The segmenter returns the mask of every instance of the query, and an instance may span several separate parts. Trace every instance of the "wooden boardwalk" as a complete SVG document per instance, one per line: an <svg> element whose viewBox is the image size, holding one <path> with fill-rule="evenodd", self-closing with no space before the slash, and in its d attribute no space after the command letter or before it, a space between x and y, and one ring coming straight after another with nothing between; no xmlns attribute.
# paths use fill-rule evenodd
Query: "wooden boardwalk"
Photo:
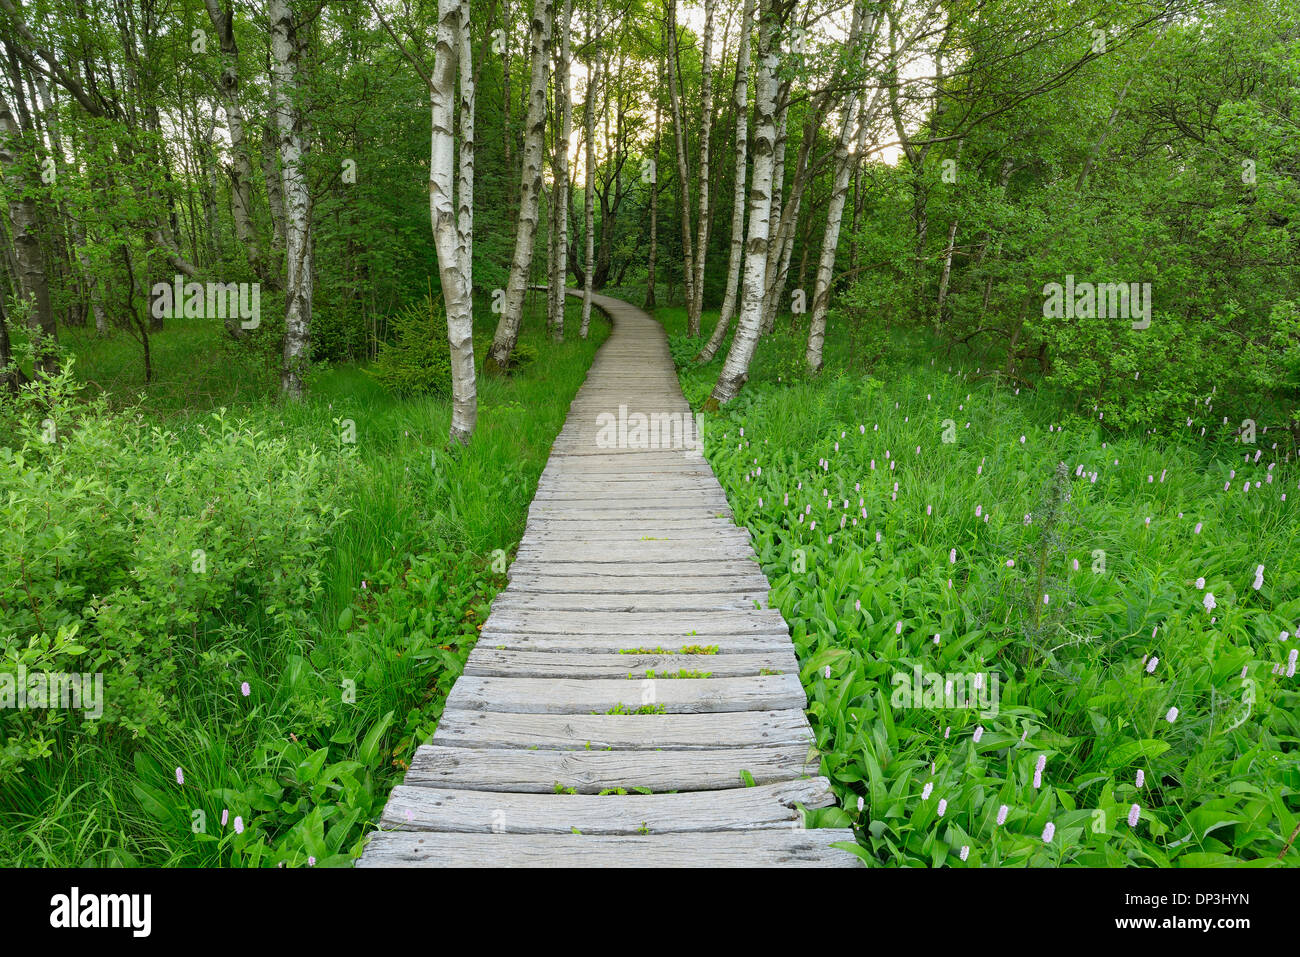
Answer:
<svg viewBox="0 0 1300 957"><path fill-rule="evenodd" d="M358 866L854 866L858 859L830 844L854 839L851 830L804 829L797 805L815 809L835 802L827 780L820 776L794 651L782 615L765 607L769 589L743 529L733 525L724 492L698 449L661 325L643 312L614 298L594 298L615 324L572 405L539 483L516 560L456 684L431 744L419 748L403 784L395 788ZM658 413L656 432L675 448L639 448L638 414ZM619 440L620 405L627 431Z"/></svg>

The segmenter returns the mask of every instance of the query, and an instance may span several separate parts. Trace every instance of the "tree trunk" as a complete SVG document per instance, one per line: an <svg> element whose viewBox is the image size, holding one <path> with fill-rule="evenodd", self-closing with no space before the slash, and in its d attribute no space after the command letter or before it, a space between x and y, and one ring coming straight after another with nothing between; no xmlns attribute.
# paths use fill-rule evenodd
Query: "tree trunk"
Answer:
<svg viewBox="0 0 1300 957"><path fill-rule="evenodd" d="M584 192L585 248L583 286L584 290L580 329L580 335L584 340L588 336L592 302L592 283L594 267L594 207L595 161L594 139L595 131L595 95L598 87L602 62L601 47L603 27L603 9L602 0L597 0L595 9L593 34L588 36L588 44L596 43L593 53L594 64L589 66L585 102L585 175Z"/></svg>
<svg viewBox="0 0 1300 957"><path fill-rule="evenodd" d="M699 173L697 227L695 247L694 274L692 284L694 299L691 310L696 317L696 334L698 335L703 306L703 279L706 262L710 223L710 142L713 120L712 75L711 55L713 34L715 0L705 0L705 20L701 51L701 121L699 145Z"/></svg>
<svg viewBox="0 0 1300 957"><path fill-rule="evenodd" d="M232 214L237 238L244 247L247 260L255 275L272 288L278 288L278 283L265 262L254 222L252 197L253 167L246 139L247 123L240 100L238 64L238 50L234 36L233 9L229 6L223 11L218 0L204 0L209 17L218 35L222 56L222 71L217 84L226 116L231 145L232 164L227 171L231 185Z"/></svg>
<svg viewBox="0 0 1300 957"><path fill-rule="evenodd" d="M850 92L845 108L845 115L835 154L835 174L815 280L809 331L805 360L810 371L817 372L822 368L825 330L834 267L843 215L850 179L861 160L874 109L862 111L860 94L855 89ZM869 46L865 41L861 63L865 67ZM850 153L856 126L856 152ZM874 26L870 24L864 32L869 36L874 32Z"/></svg>
<svg viewBox="0 0 1300 957"><path fill-rule="evenodd" d="M56 375L59 370L59 360L51 347L57 343L57 329L51 303L45 257L40 237L38 212L32 196L37 190L25 181L22 167L35 168L40 165L21 156L28 148L7 100L0 96L0 162L10 189L9 209L13 225L13 249L22 289L20 294L30 307L24 318L35 349L35 372L39 375Z"/></svg>
<svg viewBox="0 0 1300 957"><path fill-rule="evenodd" d="M452 416L449 431L449 441L468 445L477 423L477 395L476 370L473 341L473 211L476 145L475 132L476 86L471 52L472 40L470 0L460 0L461 59L460 68L461 96L459 122L461 137L459 150L458 214L459 266L463 283L463 305L455 320L448 310L448 334L452 376Z"/></svg>
<svg viewBox="0 0 1300 957"><path fill-rule="evenodd" d="M528 277L532 264L542 182L543 137L546 119L546 91L551 30L552 0L535 0L530 25L531 78L522 157L520 199L514 250L504 302L491 349L484 365L484 372L507 369L518 338Z"/></svg>
<svg viewBox="0 0 1300 957"><path fill-rule="evenodd" d="M503 14L502 36L503 108L504 168L508 170L513 168L514 126L513 121L513 98L511 80L511 44L513 27L509 0L505 0ZM513 204L514 197L510 197Z"/></svg>
<svg viewBox="0 0 1300 957"><path fill-rule="evenodd" d="M553 172L552 215L554 241L552 247L551 268L548 284L548 323L555 341L562 341L563 337L567 275L569 182L568 154L572 123L571 118L572 110L569 77L570 35L572 13L571 0L560 0L561 4L558 26L558 40L555 50L555 120Z"/></svg>
<svg viewBox="0 0 1300 957"><path fill-rule="evenodd" d="M439 0L434 64L430 86L431 110L430 215L439 267L452 369L453 405L449 441L468 444L476 421L476 390L472 335L472 308L469 259L472 249L473 109L473 91L469 44L469 0ZM453 193L456 158L454 127L456 76L459 67L461 82L461 122L462 140L459 169L459 223Z"/></svg>
<svg viewBox="0 0 1300 957"><path fill-rule="evenodd" d="M655 115L654 152L650 174L650 243L647 262L647 291L643 309L650 310L657 308L656 293L656 274L658 250L657 224L658 218L658 189L657 176L660 150L661 110L656 97Z"/></svg>
<svg viewBox="0 0 1300 957"><path fill-rule="evenodd" d="M749 197L749 222L740 310L731 347L705 409L712 411L734 398L747 378L749 365L756 347L761 324L766 281L776 130L775 118L776 80L774 72L777 60L776 35L778 24L773 0L761 0L759 19L759 42L755 89L756 97L753 177Z"/></svg>
<svg viewBox="0 0 1300 957"><path fill-rule="evenodd" d="M272 222L272 241L271 248L273 256L276 261L275 274L279 282L278 258L283 254L286 243L286 223L283 188L277 155L278 149L278 138L271 117L263 125L261 144L261 161L266 187L268 206Z"/></svg>
<svg viewBox="0 0 1300 957"><path fill-rule="evenodd" d="M769 239L767 246L768 261L764 273L766 282L770 282L775 276L780 250L779 240L781 235L780 228L783 210L785 167L785 155L787 142L788 98L776 118L774 146L774 170L770 189L769 220ZM775 304L769 302L769 296L765 288L760 329L762 334L770 333L772 326L768 316L775 316Z"/></svg>
<svg viewBox="0 0 1300 957"><path fill-rule="evenodd" d="M11 394L16 394L21 386L28 380L24 372L13 364L12 347L3 302L0 300L0 385Z"/></svg>
<svg viewBox="0 0 1300 957"><path fill-rule="evenodd" d="M736 126L736 161L727 285L718 322L709 341L696 357L697 362L710 362L720 347L735 311L744 246L744 215L747 156L748 72L750 65L750 35L754 0L745 0L742 15L735 82L733 89L733 108Z"/></svg>
<svg viewBox="0 0 1300 957"><path fill-rule="evenodd" d="M306 162L301 105L298 101L302 44L295 16L288 0L269 0L273 65L276 84L275 117L278 134L286 218L286 314L283 340L281 384L282 393L292 399L301 398L304 389L303 376L308 360L313 292L312 210L306 176Z"/></svg>
<svg viewBox="0 0 1300 957"><path fill-rule="evenodd" d="M667 0L667 67L678 179L678 205L681 217L683 261L683 279L688 316L688 337L699 336L700 317L697 311L694 287L694 256L690 215L689 173L687 164L683 109L679 88L676 11L676 0Z"/></svg>
<svg viewBox="0 0 1300 957"><path fill-rule="evenodd" d="M849 156L845 134L849 133L852 125L847 114L836 154L836 174L816 273L808 342L805 358L809 371L816 372L822 368L825 329L842 218L850 178L855 174L866 146L866 140L874 109L860 111L854 106L858 101L856 95L849 109L858 125L856 154Z"/></svg>

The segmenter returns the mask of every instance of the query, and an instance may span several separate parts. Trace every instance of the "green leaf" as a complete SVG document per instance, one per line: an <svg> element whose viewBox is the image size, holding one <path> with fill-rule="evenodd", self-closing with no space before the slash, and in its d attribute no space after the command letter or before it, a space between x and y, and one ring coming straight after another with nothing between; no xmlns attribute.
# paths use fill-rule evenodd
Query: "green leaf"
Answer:
<svg viewBox="0 0 1300 957"><path fill-rule="evenodd" d="M358 750L358 759L365 767L370 768L375 766L378 758L380 741L391 723L393 716L393 712L389 711L367 732Z"/></svg>

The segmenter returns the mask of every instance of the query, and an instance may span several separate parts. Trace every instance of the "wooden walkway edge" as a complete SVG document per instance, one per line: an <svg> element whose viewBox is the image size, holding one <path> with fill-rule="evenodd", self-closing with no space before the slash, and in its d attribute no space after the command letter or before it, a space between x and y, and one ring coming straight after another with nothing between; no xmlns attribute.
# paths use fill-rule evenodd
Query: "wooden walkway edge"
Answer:
<svg viewBox="0 0 1300 957"><path fill-rule="evenodd" d="M613 320L613 331L595 358L542 474L507 588L498 595L430 744L418 749L403 784L396 788L357 866L680 867L857 866L857 857L831 845L855 839L849 829L804 829L801 810L834 804L828 780L820 776L792 643L780 612L766 608L768 588L744 529L734 526L724 493L699 449L694 420L681 393L662 326L644 312L619 300L596 295L593 302Z"/></svg>

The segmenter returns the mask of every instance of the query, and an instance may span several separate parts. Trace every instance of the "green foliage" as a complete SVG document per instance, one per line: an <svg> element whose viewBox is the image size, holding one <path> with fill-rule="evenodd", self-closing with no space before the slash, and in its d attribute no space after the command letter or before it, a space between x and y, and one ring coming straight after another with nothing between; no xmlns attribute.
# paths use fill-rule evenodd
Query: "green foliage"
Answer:
<svg viewBox="0 0 1300 957"><path fill-rule="evenodd" d="M425 395L443 397L451 394L451 364L444 317L440 309L436 309L430 297L422 301L408 304L395 312L387 321L392 340L381 345L375 366L369 371L390 393L401 396Z"/></svg>
<svg viewBox="0 0 1300 957"><path fill-rule="evenodd" d="M970 106L929 117L939 128L987 108L996 114L894 164L871 162L861 172L860 207L842 234L837 266L851 277L832 297L831 324L852 332L852 365L872 370L899 328L932 330L946 356L968 360L984 375L997 374L1022 386L1049 390L1073 412L1125 428L1162 430L1249 419L1300 431L1297 355L1300 272L1296 255L1300 194L1287 118L1295 113L1299 74L1292 4L1232 0L1190 18L1138 27L1137 36L1080 69L1060 86L1005 109L1013 90L1029 89L1079 60L1070 29L1029 58L1016 50L1024 35L1066 14L1064 4L1038 4L1029 23L1009 8L991 17L954 16L951 42L971 55L951 92ZM1135 315L1054 315L1044 307L1049 283L1064 284L1149 286L1149 325ZM1113 29L1123 33L1125 16L1107 11Z"/></svg>
<svg viewBox="0 0 1300 957"><path fill-rule="evenodd" d="M72 709L0 709L0 860L7 865L347 866L417 746L429 738L503 577L494 571L494 550L512 550L552 442L608 324L597 318L589 340L544 345L549 359L505 380L481 383L480 423L471 447L446 450L449 405L433 398L393 401L370 376L345 366L321 371L303 402L269 405L239 360L206 368L218 340L211 327L177 322L154 338L161 350L206 373L199 390L162 380L136 403L110 393L80 399L74 379L133 385L128 342L86 343L86 366L75 362L60 379L32 385L16 400L0 394L0 516L7 530L0 571L0 676L47 670L98 671L104 675L106 708L98 721ZM239 397L239 411L199 411L212 394ZM195 548L204 548L205 572L194 572ZM529 346L536 350L545 337L536 321Z"/></svg>
<svg viewBox="0 0 1300 957"><path fill-rule="evenodd" d="M247 615L284 630L304 630L311 624L306 611L322 589L318 548L344 513L336 491L350 466L347 457L327 454L310 443L269 436L251 423L214 412L208 421L171 430L148 426L135 411L108 412L102 400L78 406L70 368L58 379L22 393L13 411L19 442L0 448L0 500L4 500L8 545L0 559L0 603L7 611L3 636L6 665L32 657L53 671L106 673L104 714L82 728L90 735L118 726L138 736L177 717L176 670L183 665L199 680L230 685L231 649L244 637ZM10 748L67 720L63 711L24 711L6 720L27 727L9 735ZM0 767L0 780L19 769L17 762ZM180 639L188 645L185 655L176 655Z"/></svg>
<svg viewBox="0 0 1300 957"><path fill-rule="evenodd" d="M909 354L881 367L879 378L825 376L792 386L777 384L781 343L765 338L752 365L747 404L731 403L705 425L706 452L739 523L750 529L776 606L791 626L822 765L841 799L840 807L809 813L809 826L856 826L867 863L897 866L1191 866L1276 863L1300 819L1300 776L1295 761L1300 698L1294 664L1300 566L1297 468L1261 434L1257 456L1228 430L1159 438L1063 417L1055 396L992 381L972 382L965 366L949 372ZM911 685L915 667L925 674L999 676L998 697L984 707L898 699L899 682ZM833 329L827 356L837 367L848 363L849 332ZM712 370L681 369L687 389ZM1039 757L1046 761L1039 786L1032 780ZM1281 863L1300 864L1293 845Z"/></svg>
<svg viewBox="0 0 1300 957"><path fill-rule="evenodd" d="M364 317L348 308L336 308L325 305L317 305L313 311L311 331L311 344L313 363L355 361L367 358L368 337Z"/></svg>

